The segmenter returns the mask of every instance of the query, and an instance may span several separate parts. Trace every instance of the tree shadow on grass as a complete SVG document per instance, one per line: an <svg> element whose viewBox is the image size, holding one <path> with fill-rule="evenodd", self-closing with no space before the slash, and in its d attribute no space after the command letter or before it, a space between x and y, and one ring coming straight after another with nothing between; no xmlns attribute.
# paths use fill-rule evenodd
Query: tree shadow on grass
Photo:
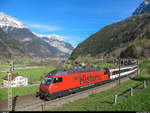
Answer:
<svg viewBox="0 0 150 113"><path fill-rule="evenodd" d="M103 101L105 102L100 102L100 104L110 104L111 105L115 103L111 101Z"/></svg>
<svg viewBox="0 0 150 113"><path fill-rule="evenodd" d="M143 82L144 80L149 81L150 81L150 76L149 78L147 77L139 77L135 78L129 77L130 79L135 81L139 81Z"/></svg>

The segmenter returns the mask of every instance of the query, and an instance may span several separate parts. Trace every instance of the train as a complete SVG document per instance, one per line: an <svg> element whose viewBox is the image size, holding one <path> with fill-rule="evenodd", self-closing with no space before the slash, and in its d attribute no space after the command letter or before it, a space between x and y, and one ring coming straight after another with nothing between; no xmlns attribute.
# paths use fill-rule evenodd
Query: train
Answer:
<svg viewBox="0 0 150 113"><path fill-rule="evenodd" d="M133 74L134 72L135 74L138 69L137 65L129 65L131 66L126 66L118 68L79 68L64 70L55 70L51 72L50 72L46 75L45 75L41 81L40 87L38 92L36 92L36 97L40 97L42 99L49 100L53 98L56 98L64 96L69 94L74 93L91 88L117 79L120 77L124 77Z"/></svg>

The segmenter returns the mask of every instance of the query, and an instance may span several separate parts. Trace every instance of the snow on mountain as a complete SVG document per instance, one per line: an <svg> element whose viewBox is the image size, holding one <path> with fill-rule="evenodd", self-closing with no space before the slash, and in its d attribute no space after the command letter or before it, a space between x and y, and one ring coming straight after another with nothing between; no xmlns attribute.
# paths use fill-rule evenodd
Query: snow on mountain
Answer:
<svg viewBox="0 0 150 113"><path fill-rule="evenodd" d="M2 28L3 27L8 28L9 27L22 28L27 28L24 23L21 22L16 19L5 14L1 12L0 13L0 27Z"/></svg>
<svg viewBox="0 0 150 113"><path fill-rule="evenodd" d="M146 13L150 11L150 0L144 0L137 8L133 13L133 17L135 15L138 15Z"/></svg>
<svg viewBox="0 0 150 113"><path fill-rule="evenodd" d="M64 42L63 38L61 36L53 34L51 35L44 35L38 34L34 32L32 33L35 35L46 42L50 45L60 50L61 52L71 54L73 49L75 49L68 43Z"/></svg>
<svg viewBox="0 0 150 113"><path fill-rule="evenodd" d="M144 0L144 2L146 5L150 4L150 0Z"/></svg>
<svg viewBox="0 0 150 113"><path fill-rule="evenodd" d="M58 35L53 34L51 35L46 35L38 34L34 32L31 32L38 37L42 38L43 37L47 37L48 39L52 39L62 41L64 41L62 37Z"/></svg>

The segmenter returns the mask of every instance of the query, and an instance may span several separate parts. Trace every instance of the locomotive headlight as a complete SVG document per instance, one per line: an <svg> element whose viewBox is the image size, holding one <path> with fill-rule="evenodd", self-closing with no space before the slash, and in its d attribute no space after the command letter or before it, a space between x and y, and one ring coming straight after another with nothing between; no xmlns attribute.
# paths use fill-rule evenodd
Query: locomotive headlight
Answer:
<svg viewBox="0 0 150 113"><path fill-rule="evenodd" d="M54 85L52 86L57 88L58 86L56 84L52 84Z"/></svg>
<svg viewBox="0 0 150 113"><path fill-rule="evenodd" d="M41 84L46 84L46 83L45 79L42 79Z"/></svg>

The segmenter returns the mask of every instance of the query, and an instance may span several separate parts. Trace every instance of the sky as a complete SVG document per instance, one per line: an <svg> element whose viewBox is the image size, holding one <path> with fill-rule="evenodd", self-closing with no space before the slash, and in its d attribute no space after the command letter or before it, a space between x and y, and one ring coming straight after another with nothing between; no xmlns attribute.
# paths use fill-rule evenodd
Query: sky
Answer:
<svg viewBox="0 0 150 113"><path fill-rule="evenodd" d="M131 16L133 12L140 4L144 0L0 0L0 12L2 12L8 15L13 17L22 22L30 29L30 31L45 35L48 34L54 34L62 36L64 40L65 41L72 44L75 47L80 43L85 40L90 36L95 33L101 29L105 26L113 23L121 21Z"/></svg>

